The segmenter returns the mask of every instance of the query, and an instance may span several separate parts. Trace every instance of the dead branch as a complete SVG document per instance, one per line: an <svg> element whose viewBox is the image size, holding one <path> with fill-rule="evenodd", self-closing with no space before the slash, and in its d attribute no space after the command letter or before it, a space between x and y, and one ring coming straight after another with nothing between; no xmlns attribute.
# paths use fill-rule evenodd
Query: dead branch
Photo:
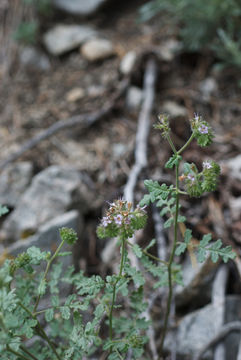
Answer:
<svg viewBox="0 0 241 360"><path fill-rule="evenodd" d="M33 148L37 146L40 142L49 138L58 132L65 129L70 128L77 126L82 129L88 128L89 127L111 112L115 105L117 100L125 93L129 83L129 79L124 79L121 83L118 90L108 102L104 105L102 109L96 111L90 114L83 114L71 117L67 119L61 120L56 122L48 128L37 135L22 145L19 150L12 154L5 160L0 163L0 170L2 170L9 164L21 157L24 153Z"/></svg>
<svg viewBox="0 0 241 360"><path fill-rule="evenodd" d="M222 326L222 327L219 333L210 340L203 348L194 358L194 360L201 360L202 357L208 349L214 346L222 340L231 332L236 331L241 332L241 321L233 321Z"/></svg>

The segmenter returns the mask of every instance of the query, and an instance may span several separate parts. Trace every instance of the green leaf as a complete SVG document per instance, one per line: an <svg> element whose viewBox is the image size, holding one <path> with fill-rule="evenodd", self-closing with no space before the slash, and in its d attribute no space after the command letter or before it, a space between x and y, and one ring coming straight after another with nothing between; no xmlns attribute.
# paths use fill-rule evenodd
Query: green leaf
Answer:
<svg viewBox="0 0 241 360"><path fill-rule="evenodd" d="M202 248L199 248L198 251L197 258L198 262L202 263L203 262L205 261L206 257L206 250Z"/></svg>
<svg viewBox="0 0 241 360"><path fill-rule="evenodd" d="M138 244L134 244L132 248L133 251L135 255L139 258L143 257L142 256L142 251L139 245Z"/></svg>
<svg viewBox="0 0 241 360"><path fill-rule="evenodd" d="M165 215L165 214L169 212L169 207L165 207L161 210L160 215L161 217Z"/></svg>
<svg viewBox="0 0 241 360"><path fill-rule="evenodd" d="M174 221L174 218L172 217L170 218L169 219L165 221L164 225L163 225L165 229L171 227Z"/></svg>
<svg viewBox="0 0 241 360"><path fill-rule="evenodd" d="M99 304L96 308L94 312L94 313L97 318L101 318L104 314L105 311L104 308L103 304Z"/></svg>
<svg viewBox="0 0 241 360"><path fill-rule="evenodd" d="M9 209L7 207L0 204L0 217L8 213L9 211Z"/></svg>
<svg viewBox="0 0 241 360"><path fill-rule="evenodd" d="M181 243L176 249L175 254L178 256L185 252L185 251L187 247L186 243Z"/></svg>
<svg viewBox="0 0 241 360"><path fill-rule="evenodd" d="M182 158L180 155L176 154L174 154L167 162L165 165L165 168L169 168L171 169L176 165L178 165Z"/></svg>
<svg viewBox="0 0 241 360"><path fill-rule="evenodd" d="M184 235L184 242L187 244L189 244L192 237L192 230L188 229L186 229Z"/></svg>
<svg viewBox="0 0 241 360"><path fill-rule="evenodd" d="M31 264L37 265L43 260L47 261L48 260L50 256L50 252L42 251L38 248L34 246L31 247L27 249L27 254L30 256L31 260Z"/></svg>
<svg viewBox="0 0 241 360"><path fill-rule="evenodd" d="M206 234L202 237L204 238L200 241L200 245L203 247L207 245L208 245L208 244L212 238L212 236L209 232L209 234Z"/></svg>
<svg viewBox="0 0 241 360"><path fill-rule="evenodd" d="M59 306L60 300L59 302L59 297L57 295L53 295L52 297L51 295L51 303L53 307L55 307Z"/></svg>
<svg viewBox="0 0 241 360"><path fill-rule="evenodd" d="M209 243L212 237L211 234L208 234L203 236L203 238L198 246L198 257L197 257L199 262L203 262L205 259L208 252L211 256L211 259L215 264L218 260L220 256L224 262L226 262L230 259L234 259L236 256L235 252L233 251L231 246L222 247L222 243L221 239L219 239L210 245Z"/></svg>
<svg viewBox="0 0 241 360"><path fill-rule="evenodd" d="M52 321L54 317L54 309L52 308L50 308L46 310L45 313L45 320L48 322Z"/></svg>
<svg viewBox="0 0 241 360"><path fill-rule="evenodd" d="M183 169L185 174L190 173L192 172L192 168L190 163L185 162L183 165Z"/></svg>
<svg viewBox="0 0 241 360"><path fill-rule="evenodd" d="M151 201L151 199L150 194L145 194L143 198L140 202L139 204L141 208L142 207L146 205L149 205Z"/></svg>
<svg viewBox="0 0 241 360"><path fill-rule="evenodd" d="M67 320L69 319L71 314L70 311L69 307L65 306L61 306L59 309L62 317L63 319Z"/></svg>
<svg viewBox="0 0 241 360"><path fill-rule="evenodd" d="M64 252L59 252L57 256L60 257L62 257L72 255L72 252L71 251L68 251Z"/></svg>
<svg viewBox="0 0 241 360"><path fill-rule="evenodd" d="M149 244L145 247L145 250L147 250L154 246L156 243L156 239L152 239Z"/></svg>
<svg viewBox="0 0 241 360"><path fill-rule="evenodd" d="M178 218L178 223L182 223L186 221L186 217L184 216L179 215Z"/></svg>

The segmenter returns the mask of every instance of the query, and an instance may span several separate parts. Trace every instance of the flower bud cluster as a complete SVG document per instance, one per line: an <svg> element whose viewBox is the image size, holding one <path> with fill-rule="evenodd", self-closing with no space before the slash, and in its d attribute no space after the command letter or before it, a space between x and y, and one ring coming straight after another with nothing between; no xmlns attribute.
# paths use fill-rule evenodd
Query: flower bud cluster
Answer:
<svg viewBox="0 0 241 360"><path fill-rule="evenodd" d="M31 259L31 257L25 252L21 253L15 258L15 259L11 261L10 269L10 273L13 275L16 270L20 268L24 268L30 263Z"/></svg>
<svg viewBox="0 0 241 360"><path fill-rule="evenodd" d="M135 230L141 229L145 226L147 218L146 212L144 207L137 206L136 209L132 210L132 203L121 199L119 199L110 204L110 208L102 219L100 224L97 229L97 234L99 238L111 237L115 237L121 235L127 237L133 236Z"/></svg>
<svg viewBox="0 0 241 360"><path fill-rule="evenodd" d="M159 122L154 125L154 128L160 130L163 137L166 138L170 131L169 118L167 115L159 114L161 115L158 115Z"/></svg>
<svg viewBox="0 0 241 360"><path fill-rule="evenodd" d="M202 119L202 117L197 114L194 114L194 118L190 120L192 130L195 138L196 138L199 145L205 147L203 146L207 146L211 144L214 137L212 130L210 126L207 122Z"/></svg>
<svg viewBox="0 0 241 360"><path fill-rule="evenodd" d="M218 177L220 173L220 166L213 161L203 161L203 170L199 173L197 168L195 164L190 164L186 163L185 165L184 174L179 177L180 180L184 182L187 193L191 196L197 197L201 196L205 192L213 191L217 188Z"/></svg>

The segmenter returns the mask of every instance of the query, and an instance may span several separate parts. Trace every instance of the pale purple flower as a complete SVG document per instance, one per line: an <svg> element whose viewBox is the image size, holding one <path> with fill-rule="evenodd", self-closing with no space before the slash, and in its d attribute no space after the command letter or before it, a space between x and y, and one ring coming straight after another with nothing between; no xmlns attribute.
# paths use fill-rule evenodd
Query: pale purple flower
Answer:
<svg viewBox="0 0 241 360"><path fill-rule="evenodd" d="M102 225L105 227L109 226L107 225L111 223L111 219L108 217L103 217L102 221Z"/></svg>
<svg viewBox="0 0 241 360"><path fill-rule="evenodd" d="M199 121L200 117L197 113L194 113L194 119L197 123Z"/></svg>
<svg viewBox="0 0 241 360"><path fill-rule="evenodd" d="M207 126L203 124L202 124L198 127L198 131L202 134L208 134L208 126Z"/></svg>
<svg viewBox="0 0 241 360"><path fill-rule="evenodd" d="M187 177L191 182L194 182L195 180L195 176L191 174L188 174Z"/></svg>
<svg viewBox="0 0 241 360"><path fill-rule="evenodd" d="M126 218L125 219L125 224L128 225L129 225L131 221L129 217L128 217Z"/></svg>
<svg viewBox="0 0 241 360"><path fill-rule="evenodd" d="M203 167L204 169L208 169L212 168L212 166L210 162L208 161L204 161L203 163Z"/></svg>
<svg viewBox="0 0 241 360"><path fill-rule="evenodd" d="M118 215L114 217L114 220L117 225L122 225L123 216L120 214L118 214Z"/></svg>

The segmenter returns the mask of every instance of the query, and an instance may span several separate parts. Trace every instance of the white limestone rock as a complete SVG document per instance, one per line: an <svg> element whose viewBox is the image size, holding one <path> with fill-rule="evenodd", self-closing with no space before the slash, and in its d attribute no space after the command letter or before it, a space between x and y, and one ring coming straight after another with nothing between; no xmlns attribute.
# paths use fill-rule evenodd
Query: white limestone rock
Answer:
<svg viewBox="0 0 241 360"><path fill-rule="evenodd" d="M106 39L95 38L97 39L92 39L86 42L81 48L81 53L84 58L91 62L102 60L111 56L114 55L115 52L111 41L110 41Z"/></svg>
<svg viewBox="0 0 241 360"><path fill-rule="evenodd" d="M86 41L92 37L93 37L97 34L94 29L88 26L82 25L62 25L60 24L49 30L44 34L43 38L43 42L49 53L53 55L58 56L63 54L78 47Z"/></svg>

